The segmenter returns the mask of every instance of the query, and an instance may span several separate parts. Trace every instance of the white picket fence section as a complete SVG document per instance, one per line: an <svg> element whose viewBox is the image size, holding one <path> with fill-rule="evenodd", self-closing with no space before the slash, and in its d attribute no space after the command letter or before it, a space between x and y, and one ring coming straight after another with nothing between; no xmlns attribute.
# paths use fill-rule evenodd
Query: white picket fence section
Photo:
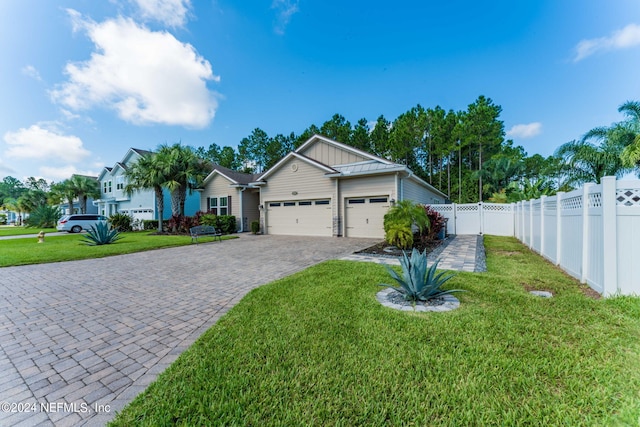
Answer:
<svg viewBox="0 0 640 427"><path fill-rule="evenodd" d="M558 266L571 275L605 296L618 295L640 295L640 274L635 272L635 263L640 261L640 180L616 181L615 177L604 177L601 184L586 184L583 188L567 193L560 192L554 196L510 204L493 204L489 203L438 205L431 206L448 219L448 232L452 234L487 234L516 237L530 248Z"/></svg>

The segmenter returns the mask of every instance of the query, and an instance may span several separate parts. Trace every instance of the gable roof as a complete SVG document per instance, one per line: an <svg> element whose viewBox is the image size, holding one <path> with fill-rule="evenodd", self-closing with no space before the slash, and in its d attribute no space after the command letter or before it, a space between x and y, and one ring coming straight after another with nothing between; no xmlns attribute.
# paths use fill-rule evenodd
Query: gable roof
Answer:
<svg viewBox="0 0 640 427"><path fill-rule="evenodd" d="M216 175L221 175L233 184L238 185L248 185L252 182L255 181L259 174L249 174L236 171L222 166L215 163L211 163L212 167L212 172L203 180L203 184L205 184L209 181Z"/></svg>
<svg viewBox="0 0 640 427"><path fill-rule="evenodd" d="M333 168L315 160L307 156L300 154L296 151L291 152L284 157L279 161L272 167L261 175L257 177L256 181L262 181L281 167L285 163L292 158L297 158L311 165L324 170L328 174L334 174L339 172Z"/></svg>
<svg viewBox="0 0 640 427"><path fill-rule="evenodd" d="M323 142L341 149L371 160L375 160L382 163L387 164L392 164L394 163L386 159L382 158L348 145L339 142L318 134L315 134L299 147L294 152L300 153L304 151L313 145L319 142Z"/></svg>

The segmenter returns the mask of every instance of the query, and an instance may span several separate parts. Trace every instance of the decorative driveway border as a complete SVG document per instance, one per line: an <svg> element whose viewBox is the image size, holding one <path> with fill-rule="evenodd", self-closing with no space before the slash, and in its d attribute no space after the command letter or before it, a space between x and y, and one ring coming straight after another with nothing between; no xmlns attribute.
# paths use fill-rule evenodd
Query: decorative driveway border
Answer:
<svg viewBox="0 0 640 427"><path fill-rule="evenodd" d="M0 268L0 426L50 426L103 425L144 389L205 331L252 289L328 259L338 258L376 243L371 239L258 236L244 234L238 239L89 260L15 267Z"/></svg>

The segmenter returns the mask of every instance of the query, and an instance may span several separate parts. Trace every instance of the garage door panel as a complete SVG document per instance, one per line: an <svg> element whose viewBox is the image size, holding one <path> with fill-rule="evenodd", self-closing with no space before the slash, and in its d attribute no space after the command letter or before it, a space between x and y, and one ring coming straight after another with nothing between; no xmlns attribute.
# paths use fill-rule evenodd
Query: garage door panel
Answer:
<svg viewBox="0 0 640 427"><path fill-rule="evenodd" d="M273 202L268 203L267 212L267 229L269 234L288 235L319 236L332 236L333 232L332 227L332 209L330 200L291 201Z"/></svg>
<svg viewBox="0 0 640 427"><path fill-rule="evenodd" d="M384 216L390 207L389 198L385 196L377 197L358 197L346 199L345 203L346 237L384 238Z"/></svg>

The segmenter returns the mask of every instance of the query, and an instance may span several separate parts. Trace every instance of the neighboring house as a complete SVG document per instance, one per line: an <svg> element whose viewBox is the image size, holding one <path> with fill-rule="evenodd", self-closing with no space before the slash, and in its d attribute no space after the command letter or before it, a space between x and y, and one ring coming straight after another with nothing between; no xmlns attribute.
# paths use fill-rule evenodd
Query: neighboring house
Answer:
<svg viewBox="0 0 640 427"><path fill-rule="evenodd" d="M383 216L395 202L407 199L424 204L436 204L445 203L447 196L415 175L406 167L319 135L314 135L297 149L286 156L275 165L256 179L249 187L258 187L260 191L260 210L262 229L266 234L384 238Z"/></svg>
<svg viewBox="0 0 640 427"><path fill-rule="evenodd" d="M73 199L73 211L69 213L69 203L65 200L61 201L58 206L60 210L63 214L76 214L81 213L81 205L79 199ZM94 202L93 198L89 197L86 204L86 210L85 214L98 214L98 207L92 202ZM98 178L94 176L80 175L74 174L71 178L75 176L83 176L92 179L97 180Z"/></svg>
<svg viewBox="0 0 640 427"><path fill-rule="evenodd" d="M252 221L259 220L260 216L258 207L260 198L258 188L253 187L249 184L257 179L258 175L247 174L234 171L213 163L212 171L203 181L202 188L197 190L200 194L200 210L204 212L208 211L218 215L233 215L236 217L237 231L249 231L249 226Z"/></svg>
<svg viewBox="0 0 640 427"><path fill-rule="evenodd" d="M122 160L111 167L105 167L99 176L101 194L100 198L92 203L97 207L98 213L107 216L117 213L129 214L133 219L144 220L151 220L159 218L155 193L152 189L136 191L129 195L125 191L126 184L125 171L141 157L154 154L150 151L130 148ZM185 203L185 215L192 215L199 210L199 196L196 192L187 195L187 199ZM171 217L170 193L165 188L164 193L164 205L163 220Z"/></svg>

